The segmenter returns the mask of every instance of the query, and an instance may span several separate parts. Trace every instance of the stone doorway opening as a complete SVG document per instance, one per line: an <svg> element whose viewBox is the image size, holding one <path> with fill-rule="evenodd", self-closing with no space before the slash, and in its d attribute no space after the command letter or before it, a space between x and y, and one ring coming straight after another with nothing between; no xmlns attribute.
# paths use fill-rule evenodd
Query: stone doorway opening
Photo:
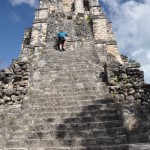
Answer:
<svg viewBox="0 0 150 150"><path fill-rule="evenodd" d="M89 1L88 0L84 0L83 2L85 11L89 11L90 9L89 5Z"/></svg>

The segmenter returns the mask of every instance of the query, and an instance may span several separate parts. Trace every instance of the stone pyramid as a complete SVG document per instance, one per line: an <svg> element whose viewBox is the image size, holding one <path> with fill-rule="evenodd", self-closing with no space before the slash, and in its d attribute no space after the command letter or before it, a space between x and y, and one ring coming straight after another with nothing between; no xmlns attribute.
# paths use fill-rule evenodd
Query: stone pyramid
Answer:
<svg viewBox="0 0 150 150"><path fill-rule="evenodd" d="M13 61L12 65L0 72L0 149L3 150L130 150L146 150L150 149L148 145L150 124L148 119L150 118L149 106L142 106L139 108L141 116L145 119L141 120L144 124L140 129L130 132L126 130L124 124L130 125L129 118L123 117L122 112L128 105L121 106L116 104L114 100L117 100L116 95L112 95L111 91L113 88L110 83L110 73L114 70L110 70L107 64L116 64L121 68L125 69L125 60L120 56L117 45L112 32L111 23L107 21L106 17L102 11L102 9L97 0L40 0L39 8L35 12L35 16L32 28L26 29L23 41L21 53L18 59ZM66 50L61 53L58 49L55 36L62 26L68 34ZM129 64L131 69L138 73L138 69L135 70L135 63ZM150 93L148 84L145 92ZM145 144L130 144L133 143L141 143L145 141ZM118 68L113 68L116 73ZM147 103L150 98L146 98ZM142 75L141 70L138 74ZM122 77L123 81L126 79ZM145 112L147 115L145 118ZM144 90L140 88L139 90Z"/></svg>

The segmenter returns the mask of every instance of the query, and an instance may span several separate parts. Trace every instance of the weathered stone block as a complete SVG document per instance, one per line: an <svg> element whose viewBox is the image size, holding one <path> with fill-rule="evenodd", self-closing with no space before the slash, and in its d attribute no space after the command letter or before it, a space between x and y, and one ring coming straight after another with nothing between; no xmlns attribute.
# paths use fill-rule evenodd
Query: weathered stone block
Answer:
<svg viewBox="0 0 150 150"><path fill-rule="evenodd" d="M100 7L91 7L90 12L91 15L101 15L102 13L102 8Z"/></svg>
<svg viewBox="0 0 150 150"><path fill-rule="evenodd" d="M92 19L93 25L93 30L94 38L97 40L101 39L106 40L108 39L108 35L107 24L107 20L105 19Z"/></svg>
<svg viewBox="0 0 150 150"><path fill-rule="evenodd" d="M123 102L124 102L125 98L126 97L122 94L114 94L114 100L115 98L116 102L120 102L118 103Z"/></svg>
<svg viewBox="0 0 150 150"><path fill-rule="evenodd" d="M139 92L134 94L134 98L137 99L141 98L141 94Z"/></svg>
<svg viewBox="0 0 150 150"><path fill-rule="evenodd" d="M35 20L40 20L49 18L48 17L48 9L47 8L45 9L37 9L35 13Z"/></svg>
<svg viewBox="0 0 150 150"><path fill-rule="evenodd" d="M4 89L3 92L5 95L10 96L14 93L14 89Z"/></svg>
<svg viewBox="0 0 150 150"><path fill-rule="evenodd" d="M84 9L83 0L75 0L74 4L75 6L75 12L78 13L84 13Z"/></svg>
<svg viewBox="0 0 150 150"><path fill-rule="evenodd" d="M130 95L132 95L136 92L132 87L128 93Z"/></svg>
<svg viewBox="0 0 150 150"><path fill-rule="evenodd" d="M0 98L4 97L3 96L2 92L0 90Z"/></svg>
<svg viewBox="0 0 150 150"><path fill-rule="evenodd" d="M0 106L2 103L3 105L5 101L4 100L4 99L0 99Z"/></svg>
<svg viewBox="0 0 150 150"><path fill-rule="evenodd" d="M127 104L129 101L129 105L131 102L131 104L135 102L135 100L134 96L131 95L126 97L127 101Z"/></svg>
<svg viewBox="0 0 150 150"><path fill-rule="evenodd" d="M31 45L36 46L45 45L46 34L47 28L47 23L35 23L37 24L33 24L32 32L31 37Z"/></svg>
<svg viewBox="0 0 150 150"><path fill-rule="evenodd" d="M11 98L7 96L4 96L3 99L6 103L7 102L11 101Z"/></svg>
<svg viewBox="0 0 150 150"><path fill-rule="evenodd" d="M17 101L17 96L16 95L12 95L11 98L11 99L13 102Z"/></svg>
<svg viewBox="0 0 150 150"><path fill-rule="evenodd" d="M71 11L73 8L73 4L74 0L64 0L63 3L63 11L66 12L71 12Z"/></svg>
<svg viewBox="0 0 150 150"><path fill-rule="evenodd" d="M122 72L119 76L120 79L127 79L127 75L123 73Z"/></svg>

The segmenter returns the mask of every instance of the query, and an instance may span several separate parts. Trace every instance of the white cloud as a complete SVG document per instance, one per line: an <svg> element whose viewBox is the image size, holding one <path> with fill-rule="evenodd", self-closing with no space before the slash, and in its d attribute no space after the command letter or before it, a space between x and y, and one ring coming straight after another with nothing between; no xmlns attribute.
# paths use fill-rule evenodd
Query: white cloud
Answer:
<svg viewBox="0 0 150 150"><path fill-rule="evenodd" d="M36 7L38 3L38 0L9 0L12 5L14 6L19 5L23 3L27 4L33 7Z"/></svg>
<svg viewBox="0 0 150 150"><path fill-rule="evenodd" d="M141 67L144 71L145 76L145 80L146 82L150 82L150 74L149 76L150 68L150 19L149 15L150 13L150 0L99 0L102 1L107 7L107 13L112 22L113 26L114 33L115 33L119 48L120 48L121 53L122 53L141 63Z"/></svg>
<svg viewBox="0 0 150 150"><path fill-rule="evenodd" d="M145 49L139 49L139 50L131 52L131 56L134 57L141 55L144 50Z"/></svg>
<svg viewBox="0 0 150 150"><path fill-rule="evenodd" d="M147 54L147 59L149 59L150 61L150 50Z"/></svg>
<svg viewBox="0 0 150 150"><path fill-rule="evenodd" d="M148 80L150 77L150 65L146 64L144 67L144 65L141 67L144 72L144 75L148 82L150 80Z"/></svg>

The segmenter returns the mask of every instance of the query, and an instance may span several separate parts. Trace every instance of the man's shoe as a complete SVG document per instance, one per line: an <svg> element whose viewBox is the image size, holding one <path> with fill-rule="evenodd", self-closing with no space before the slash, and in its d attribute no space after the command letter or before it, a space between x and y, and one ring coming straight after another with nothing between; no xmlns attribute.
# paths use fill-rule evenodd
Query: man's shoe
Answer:
<svg viewBox="0 0 150 150"><path fill-rule="evenodd" d="M65 51L64 47L63 49L62 47L62 51Z"/></svg>

